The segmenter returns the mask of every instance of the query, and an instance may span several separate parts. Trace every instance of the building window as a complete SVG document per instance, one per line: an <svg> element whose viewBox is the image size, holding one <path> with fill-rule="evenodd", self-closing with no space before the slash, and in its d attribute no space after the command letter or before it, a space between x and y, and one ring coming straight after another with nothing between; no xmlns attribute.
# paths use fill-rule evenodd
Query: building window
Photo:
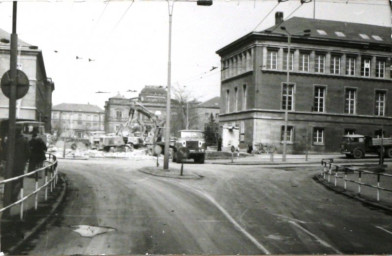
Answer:
<svg viewBox="0 0 392 256"><path fill-rule="evenodd" d="M326 88L321 86L316 86L314 92L314 102L313 111L318 112L324 112L325 108L325 96Z"/></svg>
<svg viewBox="0 0 392 256"><path fill-rule="evenodd" d="M385 76L385 64L386 64L385 60L381 60L377 59L376 64L376 77L379 78L384 78Z"/></svg>
<svg viewBox="0 0 392 256"><path fill-rule="evenodd" d="M234 88L234 92L235 96L234 94L235 100L235 107L234 105L235 110L233 111L238 111L238 99L239 101L238 96L238 88L236 87Z"/></svg>
<svg viewBox="0 0 392 256"><path fill-rule="evenodd" d="M345 113L350 114L355 114L356 112L356 89L350 88L349 88L345 90Z"/></svg>
<svg viewBox="0 0 392 256"><path fill-rule="evenodd" d="M121 119L122 117L122 111L116 111L116 117L117 119Z"/></svg>
<svg viewBox="0 0 392 256"><path fill-rule="evenodd" d="M386 91L376 91L375 96L375 115L380 116L385 116L386 96Z"/></svg>
<svg viewBox="0 0 392 256"><path fill-rule="evenodd" d="M267 56L267 67L268 69L277 70L277 59L278 51L276 50L272 50L268 49Z"/></svg>
<svg viewBox="0 0 392 256"><path fill-rule="evenodd" d="M351 128L347 128L345 129L344 130L344 135L352 135L356 134L356 129Z"/></svg>
<svg viewBox="0 0 392 256"><path fill-rule="evenodd" d="M362 58L361 63L361 76L368 77L370 77L371 63L371 59L369 58Z"/></svg>
<svg viewBox="0 0 392 256"><path fill-rule="evenodd" d="M78 114L78 119L82 119L82 114Z"/></svg>
<svg viewBox="0 0 392 256"><path fill-rule="evenodd" d="M313 130L313 144L318 145L323 145L324 143L324 128L315 127Z"/></svg>
<svg viewBox="0 0 392 256"><path fill-rule="evenodd" d="M334 74L339 75L340 73L341 57L339 56L333 56L331 57L331 61L330 70L331 74Z"/></svg>
<svg viewBox="0 0 392 256"><path fill-rule="evenodd" d="M291 142L292 144L293 140L294 136L293 137L294 133L294 129L293 126L287 126L287 131L286 136L284 136L284 132L285 126L282 126L281 129L281 141L284 142L282 141L286 140L286 142Z"/></svg>
<svg viewBox="0 0 392 256"><path fill-rule="evenodd" d="M243 94L242 109L244 110L246 109L247 101L247 89L246 85L243 85Z"/></svg>
<svg viewBox="0 0 392 256"><path fill-rule="evenodd" d="M282 90L282 109L285 110L293 110L294 98L294 84L291 84L283 83Z"/></svg>
<svg viewBox="0 0 392 256"><path fill-rule="evenodd" d="M82 121L77 121L78 126L79 125L82 125L83 124Z"/></svg>
<svg viewBox="0 0 392 256"><path fill-rule="evenodd" d="M310 56L309 53L302 53L304 52L300 53L299 60L299 71L308 72L309 70L309 60Z"/></svg>
<svg viewBox="0 0 392 256"><path fill-rule="evenodd" d="M227 90L226 93L226 112L229 113L230 111L230 90Z"/></svg>
<svg viewBox="0 0 392 256"><path fill-rule="evenodd" d="M325 55L321 54L317 54L315 60L315 72L318 73L324 73L325 69Z"/></svg>
<svg viewBox="0 0 392 256"><path fill-rule="evenodd" d="M347 57L346 64L346 75L354 76L355 75L356 63L356 58L354 57Z"/></svg>
<svg viewBox="0 0 392 256"><path fill-rule="evenodd" d="M293 71L294 54L294 52L291 52L289 58L290 58L289 63L289 70L292 71ZM284 51L283 62L283 70L287 70L287 62L288 52L286 51Z"/></svg>

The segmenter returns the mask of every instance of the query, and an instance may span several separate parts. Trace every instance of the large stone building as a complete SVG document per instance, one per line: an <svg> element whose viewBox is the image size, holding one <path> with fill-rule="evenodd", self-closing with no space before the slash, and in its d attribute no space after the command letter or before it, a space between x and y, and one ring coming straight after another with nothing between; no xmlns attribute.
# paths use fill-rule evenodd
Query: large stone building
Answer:
<svg viewBox="0 0 392 256"><path fill-rule="evenodd" d="M122 125L126 123L129 117L130 108L134 100L140 103L152 113L158 116L160 120L164 120L166 116L166 89L162 86L153 86L149 85L144 87L136 98L126 98L120 94L108 99L105 103L105 132L110 133L116 133ZM139 115L139 117L142 121L148 125L151 125L150 121L147 117L143 115Z"/></svg>
<svg viewBox="0 0 392 256"><path fill-rule="evenodd" d="M57 135L62 136L78 138L83 138L87 136L91 132L100 131L104 131L104 111L99 107L95 105L87 104L79 104L64 103L53 106L52 113L52 126L54 131Z"/></svg>
<svg viewBox="0 0 392 256"><path fill-rule="evenodd" d="M17 67L25 73L29 79L30 85L28 93L22 98L17 100L16 119L25 119L45 122L45 128L47 132L51 132L51 118L52 96L54 88L54 84L51 79L47 77L42 51L38 47L19 40L18 43L19 49L18 47ZM2 77L4 73L10 69L10 34L0 28L0 74ZM9 100L0 90L0 119L8 119L9 115L8 109L9 107Z"/></svg>
<svg viewBox="0 0 392 256"><path fill-rule="evenodd" d="M283 133L285 124L285 109L288 109L287 136L287 152L303 152L307 150L314 152L338 151L341 138L344 134L353 133L375 136L383 129L386 136L392 135L391 27L293 17L283 22L283 13L277 13L275 26L261 32L251 32L217 51L221 58L222 69L221 80L221 110L220 119L221 125L229 127L238 127L241 141L245 144L254 146L259 143L275 145L278 152L282 152ZM291 34L290 54L288 54L288 33ZM311 29L310 36L304 37L303 31ZM287 55L291 58L288 66ZM289 74L289 83L286 82Z"/></svg>

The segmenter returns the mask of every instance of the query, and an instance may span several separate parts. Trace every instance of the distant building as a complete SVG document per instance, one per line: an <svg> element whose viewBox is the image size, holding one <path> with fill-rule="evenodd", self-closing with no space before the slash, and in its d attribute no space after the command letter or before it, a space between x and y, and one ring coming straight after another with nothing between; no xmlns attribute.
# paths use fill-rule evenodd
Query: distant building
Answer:
<svg viewBox="0 0 392 256"><path fill-rule="evenodd" d="M87 104L79 104L64 103L53 106L52 113L52 126L54 131L60 136L73 137L78 138L82 138L89 134L89 132L94 131L104 131L104 111L99 107L95 105Z"/></svg>
<svg viewBox="0 0 392 256"><path fill-rule="evenodd" d="M17 67L26 74L30 82L30 87L28 93L22 99L17 100L16 119L25 119L45 122L45 128L47 132L51 132L51 118L52 94L55 88L53 81L47 77L42 51L37 47L18 39L18 60ZM10 69L10 43L5 43L2 41L10 40L10 34L0 28L0 40L0 74L1 76ZM9 99L0 91L0 119L8 119L9 115L8 109L9 107Z"/></svg>
<svg viewBox="0 0 392 256"><path fill-rule="evenodd" d="M134 98L126 98L120 94L108 99L105 103L105 133L116 133L120 127L120 126L125 124L129 117L130 108L132 101L136 101L142 104L149 111L154 114L158 116L163 121L166 117L166 89L162 86L157 86L147 85L140 92L138 97ZM151 125L151 121L147 117L143 115L139 115L139 119L143 121L147 125ZM175 110L171 115L175 114Z"/></svg>
<svg viewBox="0 0 392 256"><path fill-rule="evenodd" d="M338 152L341 138L345 134L354 133L375 136L379 135L382 128L386 136L392 136L392 130L391 27L293 17L283 22L283 13L277 13L275 26L263 31L249 33L217 51L221 58L222 71L221 76L221 107L220 122L222 126L239 129L240 143L254 146L260 143L273 145L278 152L282 152L283 139L287 141L287 153L293 153L309 151L316 152ZM287 134L284 134L286 108L288 112ZM286 32L291 33L290 53L288 51L288 36ZM302 31L311 29L310 36L304 37ZM287 72L288 68L290 77L287 84ZM287 55L291 58L288 64Z"/></svg>
<svg viewBox="0 0 392 256"><path fill-rule="evenodd" d="M193 129L204 130L205 124L210 122L211 121L211 117L213 118L214 122L219 122L220 105L220 97L215 97L211 99L193 106L195 115L197 116L197 121L191 128Z"/></svg>

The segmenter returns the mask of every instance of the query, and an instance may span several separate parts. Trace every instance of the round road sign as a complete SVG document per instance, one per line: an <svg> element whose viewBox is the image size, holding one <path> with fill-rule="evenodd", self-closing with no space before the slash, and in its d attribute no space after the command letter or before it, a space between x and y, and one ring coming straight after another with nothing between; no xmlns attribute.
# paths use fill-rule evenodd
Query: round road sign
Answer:
<svg viewBox="0 0 392 256"><path fill-rule="evenodd" d="M17 70L17 82L16 99L20 99L26 95L29 89L29 80L27 76L23 71L19 70ZM11 80L10 70L5 73L4 74L1 79L1 89L3 93L6 97L10 98L10 94Z"/></svg>
<svg viewBox="0 0 392 256"><path fill-rule="evenodd" d="M161 154L162 150L162 147L160 145L156 145L154 148L154 153L157 155Z"/></svg>

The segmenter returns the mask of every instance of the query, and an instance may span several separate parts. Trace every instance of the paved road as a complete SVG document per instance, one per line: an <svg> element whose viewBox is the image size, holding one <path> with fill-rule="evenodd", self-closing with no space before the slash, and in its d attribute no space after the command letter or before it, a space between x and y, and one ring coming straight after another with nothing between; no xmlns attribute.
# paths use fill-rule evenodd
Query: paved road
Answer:
<svg viewBox="0 0 392 256"><path fill-rule="evenodd" d="M202 165L190 164L185 167L186 172L192 170L205 177L199 180L183 180L154 177L138 172L138 168L155 164L152 160L135 161L125 160L90 160L86 161L63 161L59 164L69 180L69 192L62 211L53 220L21 253L46 255L95 254L278 254L383 254L392 252L392 217L383 212L368 208L357 202L330 191L313 181L312 177L317 171L313 168L287 168L283 169L249 166L240 166ZM83 237L75 231L78 225L85 225L108 228L108 232L91 237ZM177 163L170 166L179 168Z"/></svg>

